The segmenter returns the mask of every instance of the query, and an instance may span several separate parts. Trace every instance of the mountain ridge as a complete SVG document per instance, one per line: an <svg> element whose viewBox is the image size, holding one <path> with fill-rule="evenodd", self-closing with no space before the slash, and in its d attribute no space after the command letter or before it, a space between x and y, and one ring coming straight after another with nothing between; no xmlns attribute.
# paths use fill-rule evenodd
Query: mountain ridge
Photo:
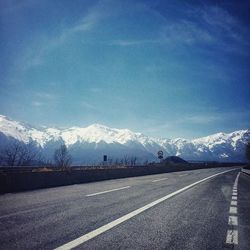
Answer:
<svg viewBox="0 0 250 250"><path fill-rule="evenodd" d="M225 133L221 132L207 136L189 140L182 138L171 139L150 137L138 132L134 132L128 129L121 129L111 128L104 125L95 123L86 127L54 128L42 127L44 128L36 128L27 124L13 120L0 114L0 146L4 147L9 140L17 140L24 143L33 142L45 152L46 157L52 157L54 149L63 142L71 151L73 156L76 160L75 163L81 164L85 161L89 162L94 161L101 161L102 154L107 154L113 158L121 158L125 155L132 156L137 156L141 161L148 160L157 160L157 150L163 150L165 157L172 155L179 156L187 160L208 160L231 161L245 161L244 150L245 145L250 139L250 130L240 130L229 133Z"/></svg>

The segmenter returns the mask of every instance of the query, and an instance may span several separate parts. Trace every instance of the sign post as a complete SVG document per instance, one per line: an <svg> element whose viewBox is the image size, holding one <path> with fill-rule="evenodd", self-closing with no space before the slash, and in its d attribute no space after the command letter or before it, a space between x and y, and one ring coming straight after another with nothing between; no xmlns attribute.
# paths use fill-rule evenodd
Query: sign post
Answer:
<svg viewBox="0 0 250 250"><path fill-rule="evenodd" d="M107 155L104 155L103 157L103 161L106 162L107 162Z"/></svg>
<svg viewBox="0 0 250 250"><path fill-rule="evenodd" d="M107 166L107 155L103 155L103 165L106 166Z"/></svg>

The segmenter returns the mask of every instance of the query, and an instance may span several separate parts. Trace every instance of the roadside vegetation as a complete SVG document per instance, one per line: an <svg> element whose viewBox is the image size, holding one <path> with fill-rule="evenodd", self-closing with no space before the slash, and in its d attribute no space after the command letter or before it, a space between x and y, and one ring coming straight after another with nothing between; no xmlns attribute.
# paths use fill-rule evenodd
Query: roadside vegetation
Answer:
<svg viewBox="0 0 250 250"><path fill-rule="evenodd" d="M22 143L15 141L17 142L9 143L7 147L6 147L0 151L0 164L3 166L30 166L39 165L42 161L42 159L40 151L36 146L35 144L31 142L27 144Z"/></svg>
<svg viewBox="0 0 250 250"><path fill-rule="evenodd" d="M54 155L54 164L55 166L60 168L64 170L68 169L71 165L72 161L72 158L65 144L64 144L59 147L59 148L55 150Z"/></svg>

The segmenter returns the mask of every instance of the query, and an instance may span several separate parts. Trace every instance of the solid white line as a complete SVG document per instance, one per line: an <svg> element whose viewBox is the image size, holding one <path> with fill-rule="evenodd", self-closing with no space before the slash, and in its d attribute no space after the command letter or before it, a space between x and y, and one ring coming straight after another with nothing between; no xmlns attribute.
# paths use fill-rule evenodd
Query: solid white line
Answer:
<svg viewBox="0 0 250 250"><path fill-rule="evenodd" d="M232 200L237 200L237 196L232 196Z"/></svg>
<svg viewBox="0 0 250 250"><path fill-rule="evenodd" d="M66 250L71 249L78 246L91 239L105 232L122 223L149 209L166 200L190 188L196 185L212 178L219 175L232 171L237 170L235 169L231 169L233 170L229 170L221 172L205 178L199 181L193 183L187 186L167 195L148 204L125 215L111 222L96 229L69 242L55 249L58 250Z"/></svg>
<svg viewBox="0 0 250 250"><path fill-rule="evenodd" d="M232 226L238 226L238 217L236 216L229 216L228 224Z"/></svg>
<svg viewBox="0 0 250 250"><path fill-rule="evenodd" d="M228 230L227 233L226 243L229 244L236 244L234 245L238 244L238 230Z"/></svg>
<svg viewBox="0 0 250 250"><path fill-rule="evenodd" d="M89 194L85 196L89 197L94 196L101 194L107 193L120 190L130 188L130 186L127 186L119 188L116 189L108 190L100 192Z"/></svg>
<svg viewBox="0 0 250 250"><path fill-rule="evenodd" d="M160 179L156 179L151 182L156 182L168 179L169 178L162 178Z"/></svg>
<svg viewBox="0 0 250 250"><path fill-rule="evenodd" d="M230 207L229 213L232 214L237 214L237 207Z"/></svg>
<svg viewBox="0 0 250 250"><path fill-rule="evenodd" d="M238 178L239 180L240 171L237 175L236 180L235 178L234 186L237 187L238 183Z"/></svg>
<svg viewBox="0 0 250 250"><path fill-rule="evenodd" d="M237 201L233 200L231 202L231 206L237 206Z"/></svg>

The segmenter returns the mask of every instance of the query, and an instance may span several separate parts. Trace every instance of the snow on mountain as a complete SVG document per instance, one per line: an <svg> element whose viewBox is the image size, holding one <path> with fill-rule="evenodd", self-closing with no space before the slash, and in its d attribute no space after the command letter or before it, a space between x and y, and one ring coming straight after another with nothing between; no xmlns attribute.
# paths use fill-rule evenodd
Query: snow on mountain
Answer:
<svg viewBox="0 0 250 250"><path fill-rule="evenodd" d="M242 130L227 134L225 133L220 133L192 140L188 140L180 138L176 139L162 139L149 137L139 133L135 133L127 129L117 129L98 124L94 124L84 128L78 127L72 127L67 129L51 128L35 128L29 125L20 122L14 121L4 116L0 115L0 146L4 146L10 140L17 140L26 143L31 142L35 142L37 146L41 148L47 157L51 157L56 147L63 143L70 149L75 162L79 164L97 161L100 161L103 154L108 154L110 157L119 159L125 156L123 155L136 156L142 160L156 160L157 152L160 149L164 151L164 156L174 155L179 156L187 160L211 160L244 161L244 151L245 145L250 139L250 130Z"/></svg>

